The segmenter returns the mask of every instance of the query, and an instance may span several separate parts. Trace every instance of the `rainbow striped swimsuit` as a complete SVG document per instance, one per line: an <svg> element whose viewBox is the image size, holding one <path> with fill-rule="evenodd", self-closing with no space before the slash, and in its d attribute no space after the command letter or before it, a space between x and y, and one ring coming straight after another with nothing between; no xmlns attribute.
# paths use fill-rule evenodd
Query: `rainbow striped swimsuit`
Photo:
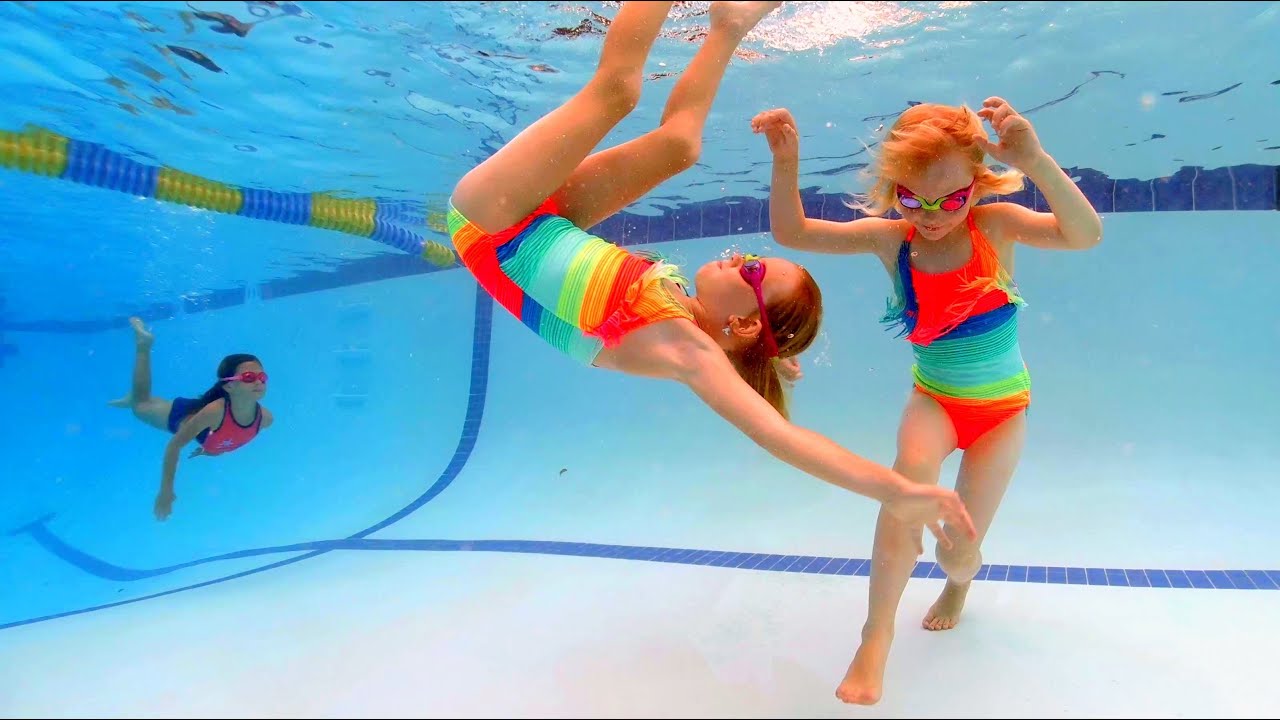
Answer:
<svg viewBox="0 0 1280 720"><path fill-rule="evenodd" d="M1024 304L1012 280L1000 264L997 253L977 227L971 215L967 219L973 251L971 259L958 270L934 274L920 272L910 266L910 243L915 234L913 226L898 251L896 293L883 320L889 324L900 325L912 344L915 363L912 369L915 389L935 399L947 413L956 431L958 449L966 449L998 424L1027 409L1030 403L1031 380L1018 343L1018 312Z"/></svg>
<svg viewBox="0 0 1280 720"><path fill-rule="evenodd" d="M675 266L656 259L632 254L582 230L558 214L558 208L549 199L525 219L500 233L487 234L468 220L450 201L447 221L451 239L464 265L471 271L480 285L501 305L553 347L590 366L602 349L616 346L627 333L655 322L679 318L694 320L686 308L675 299L664 285L665 279L684 285Z"/></svg>

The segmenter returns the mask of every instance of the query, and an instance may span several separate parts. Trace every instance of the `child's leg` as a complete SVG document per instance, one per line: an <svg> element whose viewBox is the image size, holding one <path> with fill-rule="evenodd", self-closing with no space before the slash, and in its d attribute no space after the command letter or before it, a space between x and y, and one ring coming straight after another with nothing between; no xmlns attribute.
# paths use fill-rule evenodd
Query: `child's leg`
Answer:
<svg viewBox="0 0 1280 720"><path fill-rule="evenodd" d="M699 156L705 123L728 65L740 42L763 17L782 3L778 2L714 2L710 8L711 29L703 44L676 83L667 102L658 128L638 138L588 157L554 196L562 214L581 228L590 227L620 211L666 180L693 166Z"/></svg>
<svg viewBox="0 0 1280 720"><path fill-rule="evenodd" d="M922 626L930 630L948 630L957 624L971 581L982 565L980 545L988 530L1017 466L1025 440L1026 414L1020 413L985 434L964 452L955 489L969 510L978 534L977 541L972 541L948 530L948 535L954 544L951 551L938 547L935 555L948 577L944 590L925 616Z"/></svg>
<svg viewBox="0 0 1280 720"><path fill-rule="evenodd" d="M577 94L518 134L500 150L464 176L453 191L452 203L464 216L486 233L497 233L523 220L568 179L575 169L601 141L638 103L646 59L673 2L625 2L607 32L596 73Z"/></svg>
<svg viewBox="0 0 1280 720"><path fill-rule="evenodd" d="M135 359L130 393L124 397L107 403L114 407L130 408L139 419L159 429L168 431L167 423L171 402L162 398L156 398L151 395L150 351L155 337L143 325L141 319L133 316L129 321L135 335Z"/></svg>
<svg viewBox="0 0 1280 720"><path fill-rule="evenodd" d="M917 561L922 531L899 522L882 509L877 521L871 561L868 615L862 631L862 641L836 694L843 702L869 705L878 702L881 695L884 673L894 633L894 623L901 596ZM915 482L937 484L942 463L956 447L955 431L946 413L931 397L912 391L904 412L898 435L898 455L893 468Z"/></svg>

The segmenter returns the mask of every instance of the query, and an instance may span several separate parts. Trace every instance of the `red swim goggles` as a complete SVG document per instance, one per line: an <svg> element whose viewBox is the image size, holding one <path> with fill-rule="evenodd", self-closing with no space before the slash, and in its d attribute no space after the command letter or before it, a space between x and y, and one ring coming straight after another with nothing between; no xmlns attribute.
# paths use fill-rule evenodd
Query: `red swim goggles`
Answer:
<svg viewBox="0 0 1280 720"><path fill-rule="evenodd" d="M766 357L771 358L777 357L779 353L774 334L770 325L766 310L762 286L766 271L766 266L762 258L754 255L745 255L743 264L739 268L740 275L754 290L763 329Z"/></svg>
<svg viewBox="0 0 1280 720"><path fill-rule="evenodd" d="M976 178L966 187L934 200L928 200L919 196L901 185L896 185L897 200L904 207L910 209L942 210L948 212L953 212L965 207L976 183Z"/></svg>
<svg viewBox="0 0 1280 720"><path fill-rule="evenodd" d="M257 382L266 383L268 379L267 373L263 372L258 372L246 371L231 377L220 378L220 382L237 381L247 384L251 384Z"/></svg>

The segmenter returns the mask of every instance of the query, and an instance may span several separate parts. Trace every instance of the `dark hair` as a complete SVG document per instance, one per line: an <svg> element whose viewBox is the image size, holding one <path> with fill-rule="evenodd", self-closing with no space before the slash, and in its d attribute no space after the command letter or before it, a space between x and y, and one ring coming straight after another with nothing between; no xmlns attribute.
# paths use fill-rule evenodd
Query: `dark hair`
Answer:
<svg viewBox="0 0 1280 720"><path fill-rule="evenodd" d="M256 356L250 354L238 353L225 356L217 367L217 380L210 389L205 392L198 400L198 405L193 412L197 412L216 400L227 396L222 378L229 377L235 373L237 367L243 363L250 362L261 362Z"/></svg>
<svg viewBox="0 0 1280 720"><path fill-rule="evenodd" d="M805 351L817 338L823 315L823 302L820 288L806 269L800 268L802 280L796 294L765 306L779 350L779 359L797 355ZM730 356L743 379L785 417L790 418L781 380L771 358L765 357L763 338L758 338L756 343L740 352Z"/></svg>

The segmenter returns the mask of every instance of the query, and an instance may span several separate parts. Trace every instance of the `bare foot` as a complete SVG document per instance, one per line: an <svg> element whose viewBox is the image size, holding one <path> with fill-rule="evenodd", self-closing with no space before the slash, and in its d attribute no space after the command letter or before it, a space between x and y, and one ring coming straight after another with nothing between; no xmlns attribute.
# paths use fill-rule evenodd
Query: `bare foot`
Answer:
<svg viewBox="0 0 1280 720"><path fill-rule="evenodd" d="M137 352L149 352L154 340L154 335L146 329L140 318L135 316L129 319L130 325L134 331ZM107 402L108 406L119 408L132 408L134 404L134 399L131 393L119 398Z"/></svg>
<svg viewBox="0 0 1280 720"><path fill-rule="evenodd" d="M149 349L154 340L153 334L147 330L143 324L141 319L135 316L130 318L129 322L135 333L135 339L138 349Z"/></svg>
<svg viewBox="0 0 1280 720"><path fill-rule="evenodd" d="M731 32L740 39L746 36L762 18L771 12L782 4L781 0L745 2L734 2L722 0L711 3L710 12L710 19L712 28L722 27Z"/></svg>
<svg viewBox="0 0 1280 720"><path fill-rule="evenodd" d="M857 650L854 658L836 692L836 696L842 701L850 704L875 705L881 699L884 673L892 640L892 634L869 633L864 630L862 643Z"/></svg>
<svg viewBox="0 0 1280 720"><path fill-rule="evenodd" d="M954 628L958 623L971 582L958 584L948 580L944 589L926 615L922 623L922 628L933 631L948 630Z"/></svg>

